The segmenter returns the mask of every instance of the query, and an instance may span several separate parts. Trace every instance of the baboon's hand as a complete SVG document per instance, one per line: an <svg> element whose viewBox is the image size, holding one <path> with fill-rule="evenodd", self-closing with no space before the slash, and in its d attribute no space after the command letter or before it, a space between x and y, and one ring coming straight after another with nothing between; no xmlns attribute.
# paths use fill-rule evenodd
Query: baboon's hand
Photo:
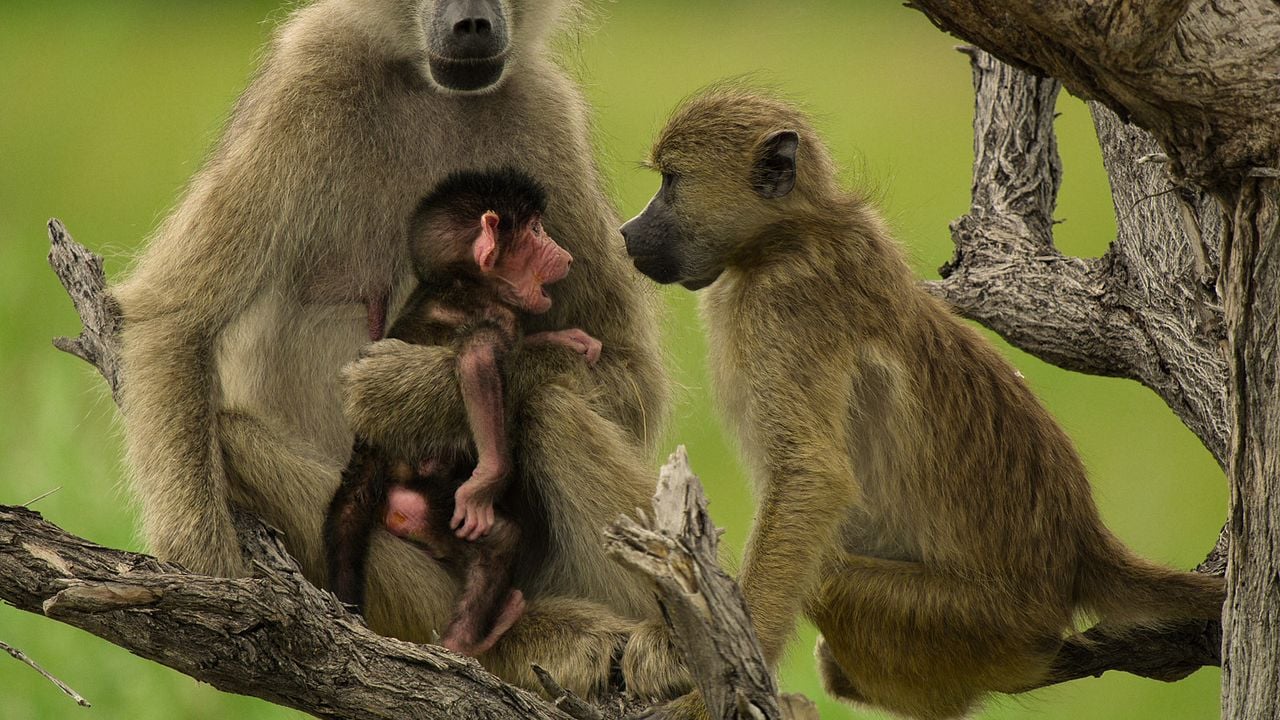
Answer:
<svg viewBox="0 0 1280 720"><path fill-rule="evenodd" d="M526 344L536 345L541 344L552 344L564 347L582 356L590 367L594 367L598 361L602 350L602 343L598 340L581 329L575 328L537 333L529 336L525 340Z"/></svg>
<svg viewBox="0 0 1280 720"><path fill-rule="evenodd" d="M562 331L565 339L571 349L583 356L588 365L594 367L598 361L602 350L602 343L594 337L579 329L574 328Z"/></svg>
<svg viewBox="0 0 1280 720"><path fill-rule="evenodd" d="M501 482L489 476L481 467L478 467L470 479L462 484L455 493L455 511L450 524L458 537L468 541L475 541L488 534L493 526L495 517L493 505L497 489L501 487Z"/></svg>

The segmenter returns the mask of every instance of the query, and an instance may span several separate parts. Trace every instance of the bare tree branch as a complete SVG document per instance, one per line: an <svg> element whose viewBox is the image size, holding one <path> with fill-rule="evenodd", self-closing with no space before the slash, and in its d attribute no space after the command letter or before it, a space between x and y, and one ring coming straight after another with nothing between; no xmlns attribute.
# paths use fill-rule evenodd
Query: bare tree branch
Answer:
<svg viewBox="0 0 1280 720"><path fill-rule="evenodd" d="M180 567L145 556L104 548L70 535L23 508L0 507L0 599L28 612L41 614L93 633L132 652L233 693L249 695L326 718L530 719L566 720L570 717L529 693L506 684L484 671L475 661L432 646L417 645L379 636L329 594L308 583L273 531L243 514L236 519L243 536L247 536L255 578L234 580L192 575Z"/></svg>
<svg viewBox="0 0 1280 720"><path fill-rule="evenodd" d="M606 547L612 557L655 581L665 618L713 718L728 720L780 720L782 716L776 682L764 659L743 598L737 585L718 565L718 530L710 520L701 484L692 471L683 445L661 470L652 519L640 523L622 515L606 532Z"/></svg>
<svg viewBox="0 0 1280 720"><path fill-rule="evenodd" d="M98 369L108 384L115 399L119 401L120 378L117 338L121 325L121 315L118 307L107 291L107 285L102 258L73 240L60 220L51 219L47 225L51 246L48 258L50 264L70 296L83 323L83 331L78 338L57 337L52 341L56 348L81 358Z"/></svg>

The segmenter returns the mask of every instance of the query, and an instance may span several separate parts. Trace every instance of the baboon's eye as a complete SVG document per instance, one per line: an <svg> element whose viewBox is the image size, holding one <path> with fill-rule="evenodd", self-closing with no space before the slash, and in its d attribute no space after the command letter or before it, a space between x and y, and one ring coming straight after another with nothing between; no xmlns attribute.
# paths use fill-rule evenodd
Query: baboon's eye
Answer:
<svg viewBox="0 0 1280 720"><path fill-rule="evenodd" d="M674 187L678 177L675 173L665 172L662 175L662 185L660 191L664 199L669 202L673 199Z"/></svg>

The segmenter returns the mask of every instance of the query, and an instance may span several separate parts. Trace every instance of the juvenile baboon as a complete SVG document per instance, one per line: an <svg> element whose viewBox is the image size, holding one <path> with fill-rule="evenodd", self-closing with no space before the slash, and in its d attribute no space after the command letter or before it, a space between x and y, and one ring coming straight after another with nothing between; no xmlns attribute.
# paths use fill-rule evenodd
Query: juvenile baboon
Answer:
<svg viewBox="0 0 1280 720"><path fill-rule="evenodd" d="M997 350L919 287L877 212L863 196L840 189L832 159L806 119L794 108L750 90L725 86L701 95L679 109L656 141L649 163L662 174L662 188L643 212L621 229L636 267L656 281L704 290L701 306L718 402L749 458L760 504L740 578L766 658L776 664L802 611L823 631L817 654L828 692L920 719L962 716L985 692L1025 690L1042 677L1078 610L1095 613L1111 624L1218 617L1224 593L1220 579L1158 567L1133 555L1102 525L1084 471L1071 442ZM689 695L672 712L698 715L700 702Z"/></svg>
<svg viewBox="0 0 1280 720"><path fill-rule="evenodd" d="M522 534L520 523L507 512L496 512L512 472L501 371L507 354L518 344L557 343L594 364L600 355L600 343L576 328L521 336L521 322L526 315L546 312L553 304L544 286L563 280L573 259L542 228L547 202L545 190L526 174L508 168L483 172L468 171L451 174L422 201L409 225L410 250L419 283L388 336L417 344L451 345L457 353L457 371L473 447L436 447L425 457L395 457L385 452L372 438L358 437L327 516L324 529L329 586L343 602L363 607L366 557L372 528L384 524L393 534L417 541L459 575L463 588L453 616L441 635L441 645L473 657L487 651L524 611L523 595L512 584ZM377 330L377 310L371 310L372 325Z"/></svg>
<svg viewBox="0 0 1280 720"><path fill-rule="evenodd" d="M454 350L383 340L346 371L346 395L339 375L368 341L366 305L399 307L411 286L405 225L418 201L451 170L511 164L542 182L553 201L546 228L576 257L577 271L558 286L556 307L531 321L530 332L576 326L603 342L606 350L594 369L559 348L532 347L513 352L507 379L519 481L512 494L548 518L547 546L525 586L530 611L485 660L503 676L533 686L529 662L538 662L579 692L592 692L606 681L612 656L635 621L655 613L648 589L604 556L599 529L618 515L647 504L654 481L644 459L666 416L667 383L657 350L655 304L623 256L613 209L600 187L582 94L550 57L548 38L580 16L569 0L319 0L292 13L274 36L259 71L237 104L220 142L115 295L123 306L123 413L128 462L151 550L198 572L228 576L246 574L231 519L232 505L250 509L284 532L285 542L313 581L324 581L322 520L353 442L343 400L362 435L389 439L377 426L400 428L397 451L408 456L449 439L465 443L467 424L455 377ZM377 531L370 557L368 619L375 630L425 642L450 618L456 583L442 567L408 543Z"/></svg>

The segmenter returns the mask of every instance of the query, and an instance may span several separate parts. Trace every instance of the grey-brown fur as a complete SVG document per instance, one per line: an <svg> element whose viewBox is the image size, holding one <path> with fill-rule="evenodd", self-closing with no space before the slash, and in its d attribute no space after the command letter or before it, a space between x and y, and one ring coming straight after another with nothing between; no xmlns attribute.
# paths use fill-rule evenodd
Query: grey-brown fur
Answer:
<svg viewBox="0 0 1280 720"><path fill-rule="evenodd" d="M1217 617L1224 594L1220 579L1162 568L1132 555L1101 523L1073 444L996 349L920 288L876 210L864 197L839 188L833 162L806 118L793 107L750 90L728 86L703 94L680 107L655 144L650 164L668 177L663 193L622 231L639 267L668 281L702 288L714 384L723 416L736 431L752 470L760 505L740 579L768 662L777 663L802 612L823 631L817 654L829 693L918 718L948 718L966 714L985 692L1027 689L1040 678L1079 611L1094 613L1109 623L1150 623L1179 617ZM768 144L793 151L792 189L770 199L753 188L787 188L761 179L787 164ZM671 717L702 717L701 702L691 696L679 702Z"/></svg>
<svg viewBox="0 0 1280 720"><path fill-rule="evenodd" d="M278 30L256 77L235 108L223 138L116 294L123 308L123 407L128 458L148 540L154 553L201 572L232 577L246 574L228 514L232 503L254 510L285 533L285 541L314 581L324 578L321 524L353 438L343 405L361 434L413 449L465 441L466 424L454 380L452 351L384 341L345 371L346 395L339 375L366 343L365 299L393 287L393 309L410 287L404 227L416 202L450 170L506 163L528 171L549 189L554 207L545 220L549 230L577 259L574 273L557 287L557 305L529 329L579 327L603 341L606 349L596 369L555 347L512 356L509 401L517 414L514 439L522 486L534 490L557 525L542 574L525 589L532 600L525 627L512 630L485 661L512 680L537 687L527 665L536 660L576 692L594 692L607 678L609 658L636 620L655 612L647 591L602 554L599 531L613 516L646 505L654 482L644 460L666 417L667 381L658 356L655 302L626 265L588 141L587 110L579 91L552 61L545 46L558 21L576 16L571 2L509 2L512 55L502 83L484 93L461 95L438 88L424 75L422 15L434 0L321 0L293 12ZM368 619L377 631L424 642L449 619L455 582L420 551L379 531L371 550Z"/></svg>

